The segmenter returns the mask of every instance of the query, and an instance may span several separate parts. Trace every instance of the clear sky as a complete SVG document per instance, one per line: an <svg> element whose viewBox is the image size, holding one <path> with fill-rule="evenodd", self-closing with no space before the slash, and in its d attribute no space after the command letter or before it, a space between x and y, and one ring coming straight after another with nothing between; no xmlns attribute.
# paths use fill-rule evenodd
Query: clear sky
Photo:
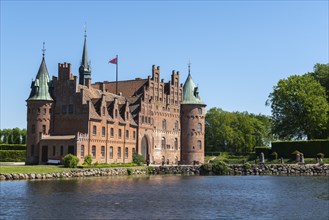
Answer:
<svg viewBox="0 0 329 220"><path fill-rule="evenodd" d="M153 64L161 67L161 78L168 82L172 70L180 71L182 84L187 76L187 65L190 59L192 79L199 85L200 95L209 108L218 107L228 111L247 111L251 113L271 115L271 108L264 106L268 96L279 79L295 74L301 74L312 71L315 63L328 63L328 6L328 1L159 1L1 1L1 128L26 128L26 100L30 92L31 81L35 78L42 58L42 42L46 43L46 62L50 76L57 75L57 63L68 62L72 64L73 74L77 76L82 54L84 30L84 24L87 23L87 46L92 68L92 81L115 81L115 65L107 63L109 59L119 55L119 79L124 80L140 77L145 78L151 74L151 68Z"/></svg>

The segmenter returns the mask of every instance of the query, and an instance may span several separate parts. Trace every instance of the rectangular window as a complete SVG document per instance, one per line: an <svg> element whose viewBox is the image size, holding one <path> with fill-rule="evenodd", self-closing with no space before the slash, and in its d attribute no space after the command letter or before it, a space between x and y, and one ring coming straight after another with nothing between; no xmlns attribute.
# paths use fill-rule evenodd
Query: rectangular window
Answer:
<svg viewBox="0 0 329 220"><path fill-rule="evenodd" d="M81 145L81 149L80 156L82 159L84 156L84 145Z"/></svg>
<svg viewBox="0 0 329 220"><path fill-rule="evenodd" d="M64 149L62 145L60 148L60 155L63 156L64 154Z"/></svg>
<svg viewBox="0 0 329 220"><path fill-rule="evenodd" d="M53 146L53 156L57 155L56 154L56 146Z"/></svg>
<svg viewBox="0 0 329 220"><path fill-rule="evenodd" d="M43 109L43 113L45 116L46 112L46 108Z"/></svg>
<svg viewBox="0 0 329 220"><path fill-rule="evenodd" d="M93 136L96 136L97 130L97 128L94 124L93 129Z"/></svg>
<svg viewBox="0 0 329 220"><path fill-rule="evenodd" d="M128 158L128 148L126 146L125 151L125 158Z"/></svg>
<svg viewBox="0 0 329 220"><path fill-rule="evenodd" d="M136 140L136 131L133 131L133 139Z"/></svg>
<svg viewBox="0 0 329 220"><path fill-rule="evenodd" d="M119 138L123 137L122 136L122 130L120 128L118 132Z"/></svg>
<svg viewBox="0 0 329 220"><path fill-rule="evenodd" d="M126 139L129 139L129 130L126 130Z"/></svg>
<svg viewBox="0 0 329 220"><path fill-rule="evenodd" d="M111 128L110 131L110 136L113 137L114 137L114 128Z"/></svg>
<svg viewBox="0 0 329 220"><path fill-rule="evenodd" d="M62 105L62 114L66 114L67 112L67 106L66 105Z"/></svg>
<svg viewBox="0 0 329 220"><path fill-rule="evenodd" d="M136 153L136 149L134 148L132 148L132 153Z"/></svg>
<svg viewBox="0 0 329 220"><path fill-rule="evenodd" d="M105 137L105 127L102 127L102 136Z"/></svg>
<svg viewBox="0 0 329 220"><path fill-rule="evenodd" d="M92 146L92 157L95 158L96 156L96 146Z"/></svg>
<svg viewBox="0 0 329 220"><path fill-rule="evenodd" d="M68 110L69 114L73 114L73 105L71 104L69 105L68 106Z"/></svg>
<svg viewBox="0 0 329 220"><path fill-rule="evenodd" d="M111 160L112 158L113 160L113 147L111 145L110 150L109 156Z"/></svg>
<svg viewBox="0 0 329 220"><path fill-rule="evenodd" d="M117 157L120 158L121 158L121 147L118 147Z"/></svg>
<svg viewBox="0 0 329 220"><path fill-rule="evenodd" d="M101 146L101 157L104 158L105 156L105 146Z"/></svg>

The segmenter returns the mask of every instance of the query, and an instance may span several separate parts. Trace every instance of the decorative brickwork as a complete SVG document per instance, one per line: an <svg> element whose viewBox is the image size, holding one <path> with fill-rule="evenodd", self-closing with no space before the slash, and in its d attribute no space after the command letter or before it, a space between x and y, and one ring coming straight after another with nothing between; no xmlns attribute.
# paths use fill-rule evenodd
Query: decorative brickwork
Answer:
<svg viewBox="0 0 329 220"><path fill-rule="evenodd" d="M203 162L204 150L204 124L205 104L187 104L181 105L184 95L179 72L173 71L171 75L171 80L167 82L160 78L160 67L152 66L152 74L145 79L137 79L118 82L118 95L114 94L115 90L115 82L103 81L91 85L91 67L84 59L79 69L80 76L85 80L80 80L72 74L71 63L58 64L58 75L49 82L49 100L27 100L28 111L27 120L27 164L44 164L51 160L61 160L68 153L74 154L80 158L80 163L83 163L84 157L89 154L93 157L93 162L104 163L124 163L132 161L132 155L135 151L144 156L145 160L155 164L164 164L192 163L196 161ZM87 57L85 39L83 59ZM38 88L33 86L30 98ZM46 69L43 57L42 69ZM37 85L37 77L33 84ZM202 113L198 112L201 107ZM201 127L201 131L197 130Z"/></svg>

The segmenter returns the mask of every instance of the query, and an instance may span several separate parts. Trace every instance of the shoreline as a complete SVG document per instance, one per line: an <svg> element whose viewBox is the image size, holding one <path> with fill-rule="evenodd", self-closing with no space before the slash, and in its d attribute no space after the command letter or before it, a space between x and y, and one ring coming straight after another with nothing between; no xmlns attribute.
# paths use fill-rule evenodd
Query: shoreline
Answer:
<svg viewBox="0 0 329 220"><path fill-rule="evenodd" d="M152 175L167 175L165 174L174 175L214 175L213 170L205 170L199 165L180 165L176 166L146 166L142 168L127 167L107 168L89 168L81 169L77 168L69 171L52 173L36 174L30 173L8 174L4 174L0 173L0 181L13 180L57 179L70 178L89 177L110 176L114 176L145 175L143 176ZM301 165L295 164L275 164L269 165L265 164L251 165L247 167L241 164L235 165L228 165L228 176L246 176L250 175L277 176L329 176L329 165L327 164L322 165L316 164L305 164Z"/></svg>

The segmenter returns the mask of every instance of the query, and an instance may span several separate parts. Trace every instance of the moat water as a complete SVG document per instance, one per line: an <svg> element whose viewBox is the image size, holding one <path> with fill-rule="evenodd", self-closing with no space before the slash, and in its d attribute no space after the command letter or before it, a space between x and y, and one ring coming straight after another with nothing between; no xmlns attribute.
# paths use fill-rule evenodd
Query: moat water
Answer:
<svg viewBox="0 0 329 220"><path fill-rule="evenodd" d="M10 181L1 181L0 219L329 219L329 177L301 177L269 176L152 176L148 177L103 177L60 180Z"/></svg>

